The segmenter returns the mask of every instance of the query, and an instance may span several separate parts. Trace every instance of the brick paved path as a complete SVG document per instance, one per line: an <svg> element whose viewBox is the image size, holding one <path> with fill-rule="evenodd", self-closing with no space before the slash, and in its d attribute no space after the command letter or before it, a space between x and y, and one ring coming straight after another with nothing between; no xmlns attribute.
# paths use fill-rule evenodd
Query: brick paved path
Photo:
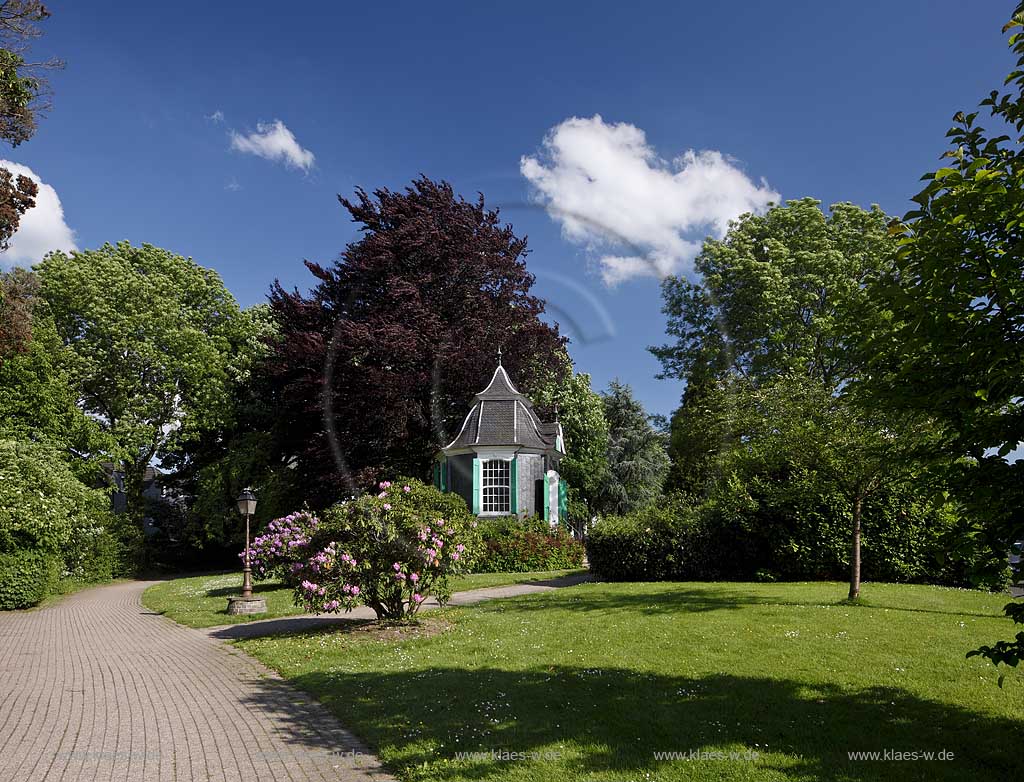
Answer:
<svg viewBox="0 0 1024 782"><path fill-rule="evenodd" d="M160 780L302 782L306 780L390 780L371 755L321 706L287 685L250 658L201 631L186 628L145 610L139 598L150 582L131 582L86 590L39 611L0 613L0 782L123 780L129 782Z"/></svg>

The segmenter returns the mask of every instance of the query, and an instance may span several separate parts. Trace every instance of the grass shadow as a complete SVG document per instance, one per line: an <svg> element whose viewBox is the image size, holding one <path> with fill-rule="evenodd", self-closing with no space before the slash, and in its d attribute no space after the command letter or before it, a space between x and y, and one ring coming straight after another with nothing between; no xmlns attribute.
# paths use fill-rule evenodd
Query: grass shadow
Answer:
<svg viewBox="0 0 1024 782"><path fill-rule="evenodd" d="M723 610L737 610L759 605L800 607L820 605L855 608L987 618L1001 618L1001 610L988 613L957 611L890 605L863 598L852 602L844 598L826 602L777 599L763 593L747 593L735 582L719 585L709 582L697 587L675 582L648 582L642 591L570 589L560 595L559 600L574 611L626 610L646 614L700 613ZM516 611L549 610L552 606L544 600L525 600L515 604ZM594 581L595 585L609 583ZM750 585L764 588L763 584Z"/></svg>
<svg viewBox="0 0 1024 782"><path fill-rule="evenodd" d="M557 666L523 671L437 667L416 670L358 673L316 671L289 680L300 688L316 695L400 772L414 768L431 780L472 779L503 780L514 770L503 759L456 759L455 751L544 753L566 747L563 757L527 778L586 779L598 773L618 778L686 779L699 772L692 761L659 759L654 753L728 748L761 752L757 761L703 760L699 778L762 779L765 775L792 780L1001 780L1017 778L1020 772L1020 739L1024 721L997 717L922 698L898 687L879 686L856 690L797 681L718 674L699 677L653 675L620 668L592 669ZM253 695L252 706L277 711L295 742L311 741L308 719L281 707L279 683L269 682ZM953 751L953 761L890 762L850 760L848 751Z"/></svg>

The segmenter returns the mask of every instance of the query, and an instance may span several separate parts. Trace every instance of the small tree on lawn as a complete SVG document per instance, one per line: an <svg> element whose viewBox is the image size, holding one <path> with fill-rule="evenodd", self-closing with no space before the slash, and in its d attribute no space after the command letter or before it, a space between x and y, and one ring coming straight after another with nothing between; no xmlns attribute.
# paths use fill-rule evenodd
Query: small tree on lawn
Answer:
<svg viewBox="0 0 1024 782"><path fill-rule="evenodd" d="M479 548L476 523L459 497L442 493L414 479L380 483L380 491L330 508L321 519L305 511L271 522L266 534L254 539L252 555L253 569L258 578L277 574L294 588L296 603L318 614L348 611L361 603L373 609L378 619L397 620L414 616L430 594L445 602L450 595L449 577L467 571Z"/></svg>
<svg viewBox="0 0 1024 782"><path fill-rule="evenodd" d="M934 450L936 433L934 425L921 416L907 413L897 414L858 407L849 396L829 393L813 380L791 375L744 394L746 399L738 403L745 420L738 459L753 458L758 464L774 459L786 459L796 466L816 472L835 484L845 496L850 505L850 577L849 600L855 600L860 594L862 520L865 501L892 483L923 477L925 464Z"/></svg>

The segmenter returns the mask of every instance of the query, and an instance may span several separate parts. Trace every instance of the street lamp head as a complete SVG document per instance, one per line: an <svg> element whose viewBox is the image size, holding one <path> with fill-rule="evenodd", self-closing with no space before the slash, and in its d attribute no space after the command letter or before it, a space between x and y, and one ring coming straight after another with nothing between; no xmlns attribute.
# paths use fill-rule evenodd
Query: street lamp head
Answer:
<svg viewBox="0 0 1024 782"><path fill-rule="evenodd" d="M251 489L246 487L237 498L237 504L240 514L245 516L254 515L256 509L257 501L255 496Z"/></svg>

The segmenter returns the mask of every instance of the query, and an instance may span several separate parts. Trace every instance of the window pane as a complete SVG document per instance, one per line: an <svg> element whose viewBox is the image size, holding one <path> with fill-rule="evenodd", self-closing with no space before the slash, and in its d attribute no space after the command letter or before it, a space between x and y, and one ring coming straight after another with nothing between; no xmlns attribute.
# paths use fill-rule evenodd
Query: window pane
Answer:
<svg viewBox="0 0 1024 782"><path fill-rule="evenodd" d="M510 513L510 462L502 460L488 460L483 463L482 476L482 511L492 513Z"/></svg>

